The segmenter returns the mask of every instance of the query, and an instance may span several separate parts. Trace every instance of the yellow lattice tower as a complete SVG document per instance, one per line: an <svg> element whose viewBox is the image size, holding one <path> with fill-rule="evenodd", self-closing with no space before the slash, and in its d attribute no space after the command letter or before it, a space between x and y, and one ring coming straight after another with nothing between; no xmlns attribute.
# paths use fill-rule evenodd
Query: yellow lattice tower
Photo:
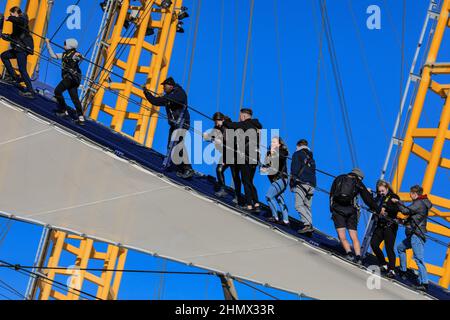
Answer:
<svg viewBox="0 0 450 320"><path fill-rule="evenodd" d="M89 239L67 234L63 232L54 230L50 232L50 238L48 243L46 243L43 255L45 260L46 250L52 249L45 268L37 268L37 272L43 275L34 284L29 299L50 300L48 299L65 300L77 300L86 298L81 292L86 291L86 287L89 283L97 287L96 295L97 299L106 300L116 300L122 276L122 272L116 272L110 270L123 270L127 254L127 250L116 246L108 245L105 252L100 252L95 249L94 241ZM70 269L60 265L61 256L63 252L72 254L75 258ZM103 271L98 275L83 269L89 269L89 263L93 260L102 261L102 270L109 270ZM67 288L62 289L54 283L57 276L62 276L65 280ZM69 241L77 241L80 245L74 245L67 242Z"/></svg>
<svg viewBox="0 0 450 320"><path fill-rule="evenodd" d="M31 75L35 72L39 59L39 55L41 52L43 45L42 38L36 35L43 35L47 29L48 23L48 19L54 0L27 0L25 7L22 8L29 18L29 23L30 29L34 34L32 34L34 42L35 54L28 56L28 62L27 69L29 74ZM8 0L4 11L6 16L8 16L10 8L23 5L24 1L18 0ZM0 52L3 52L7 50L10 44L9 42L0 39ZM12 24L5 21L3 33L8 34L12 33ZM0 74L3 72L4 68L3 64L0 64Z"/></svg>
<svg viewBox="0 0 450 320"><path fill-rule="evenodd" d="M444 0L435 31L422 73L404 138L393 181L394 190L406 190L409 186L402 185L411 155L416 156L425 162L425 168L422 174L419 170L415 171L415 179L420 179L423 173L422 187L435 207L431 211L430 216L450 222L450 184L445 188L444 195L433 194L433 185L437 176L439 167L450 171L450 154L443 154L446 152L444 148L446 141L450 140L450 132L449 128L450 118L450 84L439 83L436 78L450 75L450 63L439 63L437 60L445 34L450 26L449 16L450 6L450 0ZM433 112L441 112L440 119L436 127L430 128L419 127L420 119L424 116L423 112L427 96L433 94L443 100L443 108L438 110L438 105L433 105ZM450 248L447 248L445 260L441 266L427 264L427 269L430 274L438 276L440 285L447 288L450 282ZM427 228L430 233L450 238L450 229L435 223L429 222ZM432 142L431 151L420 144L422 138ZM417 269L417 265L412 260L411 251L408 255L408 265ZM403 200L409 200L409 193L405 191L398 193Z"/></svg>
<svg viewBox="0 0 450 320"><path fill-rule="evenodd" d="M161 8L162 0L152 0L142 1L140 6L130 5L130 0L123 0L115 18L114 28L106 36L103 42L107 44L104 50L100 64L105 69L94 70L92 80L93 87L88 93L88 97L85 101L90 109L90 118L97 120L102 111L111 117L110 126L114 130L124 134L123 127L126 120L134 121L131 138L151 148L153 142L158 116L159 108L151 106L144 96L142 88L134 84L138 76L145 77L142 85L146 84L147 88L155 92L162 93L161 80L166 78L179 22L178 18L182 4L182 0L174 0L169 2L170 6ZM129 23L130 19L137 25L133 36L123 36L125 23ZM138 111L133 113L129 100L133 96L142 101ZM149 29L156 34L155 42L151 43L146 39ZM126 60L121 60L119 56L120 51L129 53ZM105 97L109 90L115 91L117 95ZM116 76L121 73L126 80ZM148 53L150 58L144 59Z"/></svg>

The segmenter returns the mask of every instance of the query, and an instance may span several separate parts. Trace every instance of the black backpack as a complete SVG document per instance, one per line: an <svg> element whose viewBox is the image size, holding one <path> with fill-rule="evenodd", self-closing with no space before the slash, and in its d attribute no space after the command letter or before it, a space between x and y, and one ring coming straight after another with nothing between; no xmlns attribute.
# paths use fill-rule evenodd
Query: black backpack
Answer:
<svg viewBox="0 0 450 320"><path fill-rule="evenodd" d="M352 205L355 197L357 196L356 179L351 177L348 175L344 175L336 178L334 191L332 196L334 201L341 205L346 206Z"/></svg>

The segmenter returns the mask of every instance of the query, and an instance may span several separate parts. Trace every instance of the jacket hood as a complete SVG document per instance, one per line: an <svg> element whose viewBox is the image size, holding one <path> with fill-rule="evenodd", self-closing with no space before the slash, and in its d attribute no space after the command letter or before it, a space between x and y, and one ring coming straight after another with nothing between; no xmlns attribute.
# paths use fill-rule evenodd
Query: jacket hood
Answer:
<svg viewBox="0 0 450 320"><path fill-rule="evenodd" d="M78 42L77 40L73 38L70 38L65 41L65 46L67 50L76 49L78 48Z"/></svg>
<svg viewBox="0 0 450 320"><path fill-rule="evenodd" d="M250 121L253 125L254 127L258 129L262 129L262 124L260 123L258 119L250 119L247 121Z"/></svg>

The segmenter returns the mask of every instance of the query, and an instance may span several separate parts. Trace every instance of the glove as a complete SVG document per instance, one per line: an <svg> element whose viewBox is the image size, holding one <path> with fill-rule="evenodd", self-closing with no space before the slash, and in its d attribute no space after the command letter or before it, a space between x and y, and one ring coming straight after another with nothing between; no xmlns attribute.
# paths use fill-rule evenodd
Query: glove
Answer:
<svg viewBox="0 0 450 320"><path fill-rule="evenodd" d="M294 179L291 178L289 182L289 185L292 191L295 187L295 183Z"/></svg>

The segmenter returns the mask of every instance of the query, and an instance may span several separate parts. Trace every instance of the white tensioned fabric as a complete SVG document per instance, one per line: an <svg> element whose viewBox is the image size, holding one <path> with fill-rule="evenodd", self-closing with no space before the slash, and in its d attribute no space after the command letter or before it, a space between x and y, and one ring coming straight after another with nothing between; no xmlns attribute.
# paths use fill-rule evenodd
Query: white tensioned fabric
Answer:
<svg viewBox="0 0 450 320"><path fill-rule="evenodd" d="M92 143L85 141L18 108L5 101L0 101L0 210L3 215L13 215L19 219L66 230L144 252L157 254L167 258L263 284L320 299L424 299L422 295L382 279L380 290L369 290L367 286L368 273L293 238L287 236L200 195L186 189L105 151Z"/></svg>

